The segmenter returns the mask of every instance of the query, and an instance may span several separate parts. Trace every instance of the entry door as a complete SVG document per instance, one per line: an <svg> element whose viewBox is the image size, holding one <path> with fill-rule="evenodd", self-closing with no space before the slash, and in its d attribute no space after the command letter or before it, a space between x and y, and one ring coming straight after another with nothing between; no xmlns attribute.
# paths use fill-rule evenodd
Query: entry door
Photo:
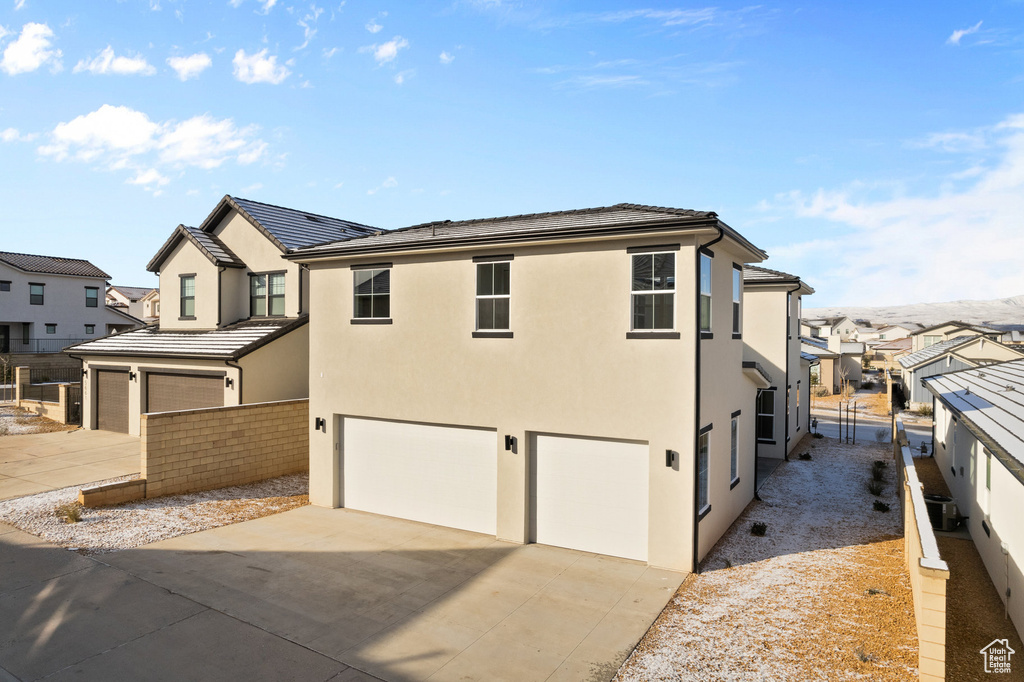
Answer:
<svg viewBox="0 0 1024 682"><path fill-rule="evenodd" d="M648 558L649 445L640 443L537 434L531 440L531 539L539 543L644 561Z"/></svg>
<svg viewBox="0 0 1024 682"><path fill-rule="evenodd" d="M128 433L129 419L128 403L129 385L129 372L98 370L96 374L97 429L124 433Z"/></svg>
<svg viewBox="0 0 1024 682"><path fill-rule="evenodd" d="M10 325L0 325L0 353L10 353Z"/></svg>

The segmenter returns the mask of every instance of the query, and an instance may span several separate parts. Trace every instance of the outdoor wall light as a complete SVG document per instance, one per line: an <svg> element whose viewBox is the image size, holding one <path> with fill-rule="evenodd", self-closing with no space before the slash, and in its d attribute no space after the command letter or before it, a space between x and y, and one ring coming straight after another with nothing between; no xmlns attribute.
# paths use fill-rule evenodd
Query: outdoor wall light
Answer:
<svg viewBox="0 0 1024 682"><path fill-rule="evenodd" d="M505 435L505 450L511 451L515 450L516 446L516 438L511 435Z"/></svg>
<svg viewBox="0 0 1024 682"><path fill-rule="evenodd" d="M670 449L666 449L666 467L670 468L674 466L678 460L678 452L674 451Z"/></svg>
<svg viewBox="0 0 1024 682"><path fill-rule="evenodd" d="M129 372L129 379L133 381L136 380L137 376L138 375L134 372Z"/></svg>
<svg viewBox="0 0 1024 682"><path fill-rule="evenodd" d="M327 430L326 425L326 419L319 417L315 417L315 430L322 430L325 434Z"/></svg>
<svg viewBox="0 0 1024 682"><path fill-rule="evenodd" d="M225 377L225 385L228 389L229 388L233 387L234 383L234 382L233 378L229 377Z"/></svg>

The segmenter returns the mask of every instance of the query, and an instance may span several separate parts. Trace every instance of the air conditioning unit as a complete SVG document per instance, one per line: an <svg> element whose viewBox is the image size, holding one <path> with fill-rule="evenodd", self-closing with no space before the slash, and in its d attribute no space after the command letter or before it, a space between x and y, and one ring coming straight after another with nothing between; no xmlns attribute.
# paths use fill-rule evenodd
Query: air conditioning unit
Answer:
<svg viewBox="0 0 1024 682"><path fill-rule="evenodd" d="M953 531L959 526L960 518L956 503L951 497L933 494L925 494L924 497L929 517L933 530L946 531Z"/></svg>

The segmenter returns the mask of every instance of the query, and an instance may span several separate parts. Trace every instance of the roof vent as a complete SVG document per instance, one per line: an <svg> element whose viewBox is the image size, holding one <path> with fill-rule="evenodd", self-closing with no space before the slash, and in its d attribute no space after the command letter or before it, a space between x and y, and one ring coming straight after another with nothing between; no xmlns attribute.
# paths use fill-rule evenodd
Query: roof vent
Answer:
<svg viewBox="0 0 1024 682"><path fill-rule="evenodd" d="M305 215L306 219L312 222L321 223L322 221L318 218L314 216L310 215Z"/></svg>
<svg viewBox="0 0 1024 682"><path fill-rule="evenodd" d="M965 395L971 395L970 387L966 387L965 391Z"/></svg>
<svg viewBox="0 0 1024 682"><path fill-rule="evenodd" d="M1006 390L1007 392L1011 392L1015 391L1015 387L1012 385L1006 385Z"/></svg>

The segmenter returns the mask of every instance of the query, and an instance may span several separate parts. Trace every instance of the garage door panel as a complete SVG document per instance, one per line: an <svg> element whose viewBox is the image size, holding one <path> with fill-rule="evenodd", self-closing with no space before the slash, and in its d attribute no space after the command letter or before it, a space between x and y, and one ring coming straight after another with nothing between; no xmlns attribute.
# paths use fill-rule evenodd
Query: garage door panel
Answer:
<svg viewBox="0 0 1024 682"><path fill-rule="evenodd" d="M531 442L531 533L535 542L646 561L648 544L649 448L646 444L558 436L536 435Z"/></svg>
<svg viewBox="0 0 1024 682"><path fill-rule="evenodd" d="M147 373L147 403L146 412L164 412L212 407L220 407L224 405L224 377L175 374Z"/></svg>
<svg viewBox="0 0 1024 682"><path fill-rule="evenodd" d="M96 370L96 381L97 429L125 433L129 432L129 375L127 371L123 372L104 370Z"/></svg>
<svg viewBox="0 0 1024 682"><path fill-rule="evenodd" d="M344 505L349 508L489 534L496 534L497 476L497 436L495 431L353 418L345 418L343 429L343 477Z"/></svg>

